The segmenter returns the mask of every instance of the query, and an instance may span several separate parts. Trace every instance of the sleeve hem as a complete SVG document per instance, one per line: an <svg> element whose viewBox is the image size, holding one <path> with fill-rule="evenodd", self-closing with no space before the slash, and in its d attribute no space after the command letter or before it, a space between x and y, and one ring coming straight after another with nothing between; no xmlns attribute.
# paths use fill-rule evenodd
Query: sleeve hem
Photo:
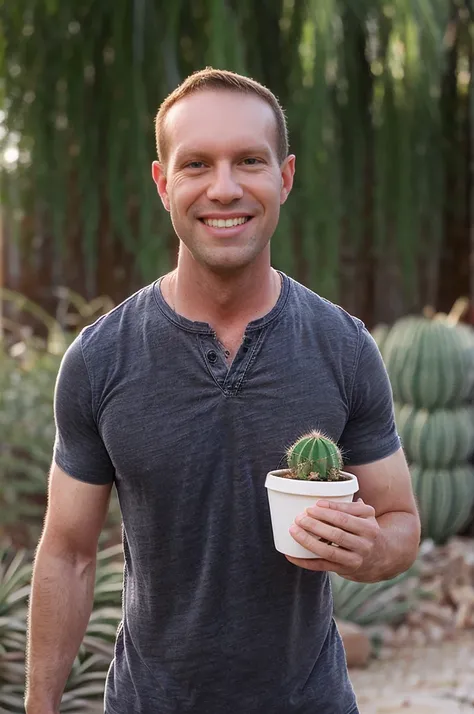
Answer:
<svg viewBox="0 0 474 714"><path fill-rule="evenodd" d="M343 467L355 466L359 466L375 462L390 456L398 451L401 447L401 439L397 436L389 442L384 448L379 448L376 450L368 450L352 458L349 457L344 463Z"/></svg>
<svg viewBox="0 0 474 714"><path fill-rule="evenodd" d="M95 479L91 478L90 474L86 475L80 470L72 468L58 454L54 454L54 463L65 473L72 478L83 483L100 486L111 485L114 483L114 479Z"/></svg>

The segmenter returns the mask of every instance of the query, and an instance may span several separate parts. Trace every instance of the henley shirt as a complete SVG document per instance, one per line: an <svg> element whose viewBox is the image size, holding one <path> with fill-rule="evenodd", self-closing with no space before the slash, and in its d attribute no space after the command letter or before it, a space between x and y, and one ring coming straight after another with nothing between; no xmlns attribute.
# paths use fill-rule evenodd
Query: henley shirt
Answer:
<svg viewBox="0 0 474 714"><path fill-rule="evenodd" d="M269 314L248 324L242 343L230 366L211 326L179 316L165 301L160 290L161 278L140 290L80 333L63 358L55 389L56 436L54 458L59 467L76 480L96 485L114 483L122 512L124 561L123 612L105 688L105 714L352 714L358 711L347 669L343 645L334 620L329 573L307 571L290 563L274 546L265 481L268 471L286 466L285 451L300 435L318 428L340 444L346 466L369 463L394 453L401 447L394 420L391 387L379 350L363 322L281 272L281 294Z"/></svg>

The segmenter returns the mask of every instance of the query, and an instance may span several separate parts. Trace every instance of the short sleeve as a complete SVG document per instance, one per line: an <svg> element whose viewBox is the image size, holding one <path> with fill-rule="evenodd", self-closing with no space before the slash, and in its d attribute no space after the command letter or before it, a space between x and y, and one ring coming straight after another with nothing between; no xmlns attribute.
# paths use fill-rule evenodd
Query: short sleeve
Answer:
<svg viewBox="0 0 474 714"><path fill-rule="evenodd" d="M392 391L385 365L377 345L368 330L362 325L360 335L361 344L354 374L350 404L349 418L340 440L345 465L360 465L382 459L396 452L401 446L395 423Z"/></svg>
<svg viewBox="0 0 474 714"><path fill-rule="evenodd" d="M54 413L56 432L54 447L54 460L61 469L69 475L77 479L91 484L102 485L110 483L114 480L115 471L95 421L91 385L81 346L81 335L79 335L70 346L63 357L56 381L54 396Z"/></svg>

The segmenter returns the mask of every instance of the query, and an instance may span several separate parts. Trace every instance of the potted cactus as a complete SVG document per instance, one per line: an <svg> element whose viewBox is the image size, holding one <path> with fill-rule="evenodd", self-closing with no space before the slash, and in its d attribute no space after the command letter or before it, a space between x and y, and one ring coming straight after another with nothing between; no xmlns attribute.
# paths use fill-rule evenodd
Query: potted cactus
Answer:
<svg viewBox="0 0 474 714"><path fill-rule="evenodd" d="M341 501L352 501L354 493L358 492L358 481L354 475L342 470L342 457L340 448L329 438L317 430L304 435L288 448L286 455L288 468L271 471L267 474L265 485L267 489L275 547L280 552L292 557L305 558L319 557L296 542L290 534L289 529L297 516L316 503L318 499Z"/></svg>

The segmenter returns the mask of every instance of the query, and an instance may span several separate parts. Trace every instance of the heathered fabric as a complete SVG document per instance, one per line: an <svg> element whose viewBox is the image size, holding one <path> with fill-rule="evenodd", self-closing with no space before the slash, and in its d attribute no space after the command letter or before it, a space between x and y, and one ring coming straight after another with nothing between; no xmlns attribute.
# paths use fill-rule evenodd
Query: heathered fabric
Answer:
<svg viewBox="0 0 474 714"><path fill-rule="evenodd" d="M308 571L289 563L274 547L265 482L267 472L283 465L286 446L309 429L320 428L343 446L346 465L368 463L394 453L400 446L394 423L390 385L378 349L363 323L282 273L282 290L276 306L264 317L249 323L243 343L229 370L210 325L181 318L162 300L160 281L150 284L83 331L65 355L58 378L55 396L57 431L54 460L70 476L93 485L115 482L123 516L124 572L123 616L106 685L105 714L351 714L358 709L348 676L343 646L334 620L329 574Z"/></svg>

